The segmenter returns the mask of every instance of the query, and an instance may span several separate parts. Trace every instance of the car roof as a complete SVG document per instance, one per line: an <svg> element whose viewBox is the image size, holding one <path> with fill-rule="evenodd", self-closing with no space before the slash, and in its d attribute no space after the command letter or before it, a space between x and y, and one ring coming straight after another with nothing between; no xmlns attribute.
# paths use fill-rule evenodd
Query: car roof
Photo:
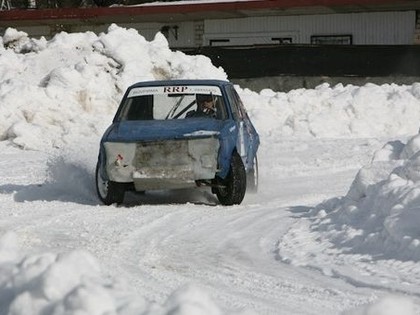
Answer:
<svg viewBox="0 0 420 315"><path fill-rule="evenodd" d="M223 80L207 79L190 79L186 80L162 80L146 81L138 82L130 86L129 89L136 87L162 86L183 85L214 85L218 86L231 85L232 83L228 81Z"/></svg>

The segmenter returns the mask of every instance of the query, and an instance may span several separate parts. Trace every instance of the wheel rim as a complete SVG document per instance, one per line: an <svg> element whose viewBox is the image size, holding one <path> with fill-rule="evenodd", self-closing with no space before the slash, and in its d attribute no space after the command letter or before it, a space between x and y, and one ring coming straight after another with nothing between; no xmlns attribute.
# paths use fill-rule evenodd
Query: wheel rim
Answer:
<svg viewBox="0 0 420 315"><path fill-rule="evenodd" d="M228 195L228 191L226 186L221 187L219 189L219 193L222 197L226 197Z"/></svg>
<svg viewBox="0 0 420 315"><path fill-rule="evenodd" d="M219 181L218 194L222 197L227 197L229 194L229 176L231 175L230 172L229 173L225 179L220 179L219 177Z"/></svg>

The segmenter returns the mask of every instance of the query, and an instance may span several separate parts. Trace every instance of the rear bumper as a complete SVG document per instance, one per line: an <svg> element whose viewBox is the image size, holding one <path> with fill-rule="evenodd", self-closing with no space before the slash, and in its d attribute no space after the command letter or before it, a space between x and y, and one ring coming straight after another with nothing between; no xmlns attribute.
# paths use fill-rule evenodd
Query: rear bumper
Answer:
<svg viewBox="0 0 420 315"><path fill-rule="evenodd" d="M176 140L166 140L150 142L131 143L105 142L104 145L106 156L106 165L105 167L109 180L117 182L133 182L136 190L149 190L182 188L195 186L196 180L208 180L214 178L218 168L217 161L220 143L218 139L212 136L207 137L191 138Z"/></svg>

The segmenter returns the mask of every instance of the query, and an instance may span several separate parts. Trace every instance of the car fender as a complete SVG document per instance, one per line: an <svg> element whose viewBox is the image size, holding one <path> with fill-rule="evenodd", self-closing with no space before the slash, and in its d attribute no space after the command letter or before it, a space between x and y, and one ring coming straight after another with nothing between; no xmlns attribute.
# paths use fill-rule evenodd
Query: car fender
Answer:
<svg viewBox="0 0 420 315"><path fill-rule="evenodd" d="M233 120L229 120L224 126L221 130L220 135L220 149L218 161L220 169L217 174L222 179L226 177L229 171L230 167L230 163L233 151L237 149L236 148L238 137L238 126Z"/></svg>

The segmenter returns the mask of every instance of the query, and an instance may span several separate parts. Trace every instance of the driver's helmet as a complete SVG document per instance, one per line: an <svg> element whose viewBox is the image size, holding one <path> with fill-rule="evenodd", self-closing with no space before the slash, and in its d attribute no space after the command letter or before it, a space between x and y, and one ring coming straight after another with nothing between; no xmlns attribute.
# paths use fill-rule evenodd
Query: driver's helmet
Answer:
<svg viewBox="0 0 420 315"><path fill-rule="evenodd" d="M208 102L213 100L213 96L209 94L197 94L196 96L196 100L198 104L202 104L204 102Z"/></svg>
<svg viewBox="0 0 420 315"><path fill-rule="evenodd" d="M196 99L198 106L198 107L197 111L205 114L208 116L215 116L216 114L216 110L215 103L216 99L210 94L198 94L196 95ZM210 107L209 104L204 102L212 102Z"/></svg>

